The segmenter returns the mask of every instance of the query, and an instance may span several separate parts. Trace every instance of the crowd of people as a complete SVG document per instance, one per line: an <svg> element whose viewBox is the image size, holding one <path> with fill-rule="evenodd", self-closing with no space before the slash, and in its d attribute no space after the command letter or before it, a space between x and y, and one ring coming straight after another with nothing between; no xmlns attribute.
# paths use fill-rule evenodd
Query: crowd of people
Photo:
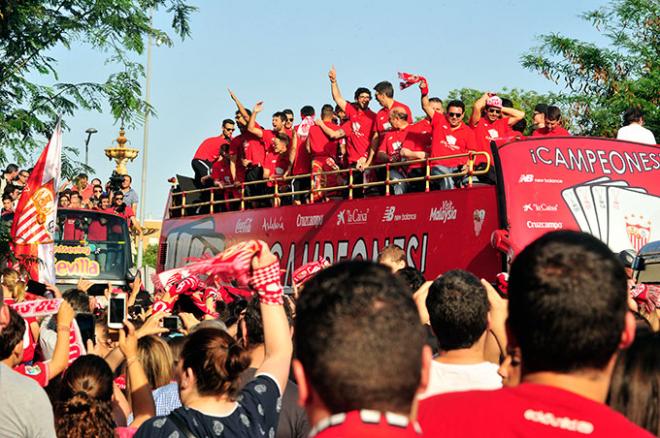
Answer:
<svg viewBox="0 0 660 438"><path fill-rule="evenodd" d="M217 199L229 200L274 193L274 186L279 190L274 200L249 203L254 206L288 203L298 204L347 195L347 190L327 190L333 187L357 186L352 192L353 197L365 196L364 182L388 181L394 194L425 190L426 160L430 158L431 189L449 189L466 183L467 178L457 176L468 164L468 152L474 152L473 169L485 171L488 155L492 165L491 142L500 145L522 137L529 131L532 137L571 135L564 127L560 107L540 103L534 108L533 125L528 129L524 111L514 108L513 102L488 91L473 103L470 116L465 114L466 104L460 100L451 100L445 104L439 97L429 97L429 85L423 77L402 74L402 87L418 82L421 93L420 104L424 117L417 122L408 106L394 99L394 86L386 80L374 85L374 96L380 106L379 110L371 110L372 91L364 87L356 88L352 101L347 100L340 90L334 67L329 73L333 105L323 104L319 115L310 104L300 109L300 124L294 125L294 111L286 109L272 114L270 129L261 126L256 120L265 107L260 101L249 111L230 90L230 95L237 107L235 118L222 120L222 135L205 139L195 152L192 162L196 187L201 188L217 188ZM625 127L620 130L617 138L655 145L654 135L643 126L643 114L633 107L624 116ZM477 176L479 182L491 184L495 182L494 169ZM384 193L382 186L367 193ZM390 163L389 175L385 168L376 165ZM351 169L351 181L347 172L336 172L342 169ZM237 203L227 202L229 208L239 208ZM419 178L413 181L400 180ZM256 183L265 179L267 183Z"/></svg>
<svg viewBox="0 0 660 438"><path fill-rule="evenodd" d="M73 181L64 181L59 188L57 197L58 207L72 209L89 209L113 213L125 218L129 226L139 234L143 231L136 217L136 213L139 199L137 193L132 187L132 177L128 174L120 176L121 180L118 185L109 179L104 186L99 178L94 178L90 180L88 175L80 172ZM21 195L30 175L31 169L20 169L16 164L9 164L0 178L0 189L3 203L1 213L2 220L11 223Z"/></svg>
<svg viewBox="0 0 660 438"><path fill-rule="evenodd" d="M263 241L244 242L212 258L191 262L183 269L161 272L155 291L146 292L139 277L130 286L123 329L109 329L106 306L115 290L98 297L88 295L89 281L63 293L49 285L53 297L63 299L56 313L45 317L20 317L15 305L40 299L25 291L25 279L10 269L3 271L0 307L0 437L274 437L397 436L469 437L484 435L503 437L588 436L650 437L660 435L660 366L660 296L632 293L637 286L631 276L631 252L614 254L601 242L586 233L559 230L540 237L515 257L509 275L492 284L464 270L453 270L427 282L422 273L407 265L405 251L394 245L382 249L377 262L346 261L332 265L320 259L294 271L292 294L283 293L280 262ZM72 355L71 330L82 315L93 315L95 329L82 354ZM174 326L162 321L176 319Z"/></svg>

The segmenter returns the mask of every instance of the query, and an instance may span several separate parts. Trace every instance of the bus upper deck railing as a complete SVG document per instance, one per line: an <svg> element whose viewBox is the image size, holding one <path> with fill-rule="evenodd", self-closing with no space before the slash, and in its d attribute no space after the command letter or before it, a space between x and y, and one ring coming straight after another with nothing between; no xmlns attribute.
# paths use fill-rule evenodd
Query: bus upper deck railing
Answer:
<svg viewBox="0 0 660 438"><path fill-rule="evenodd" d="M246 209L246 204L254 201L273 200L273 206L278 207L282 198L303 196L308 194L307 203L314 203L316 194L342 191L347 192L347 199L353 199L355 189L385 186L385 196L391 195L391 187L399 183L424 182L424 192L430 192L431 181L448 178L463 177L467 178L467 185L471 186L473 182L473 177L487 174L491 166L491 159L488 153L471 151L466 153L407 161L379 164L367 167L362 171L352 168L308 173L225 185L221 188L214 186L208 188L177 191L172 193L169 209L170 216L177 217L202 214L197 212L215 213L218 206L239 203L241 211ZM390 179L390 169L423 163L425 172L422 176ZM434 166L442 164L442 160L456 159L465 158L466 162L461 171L432 175L431 171ZM365 172L379 169L385 169L385 178L377 181L354 183L354 172ZM346 175L344 184L320 187L314 187L314 178L332 175ZM301 179L310 179L310 189L298 190L291 190L281 191L279 186ZM247 196L246 192L252 186L264 186L272 183L272 193ZM227 199L216 199L219 191L229 192L237 190L239 196ZM483 157L487 163L483 169L475 170L474 164L476 157ZM196 194L207 196L203 201L190 203L186 202L188 197Z"/></svg>

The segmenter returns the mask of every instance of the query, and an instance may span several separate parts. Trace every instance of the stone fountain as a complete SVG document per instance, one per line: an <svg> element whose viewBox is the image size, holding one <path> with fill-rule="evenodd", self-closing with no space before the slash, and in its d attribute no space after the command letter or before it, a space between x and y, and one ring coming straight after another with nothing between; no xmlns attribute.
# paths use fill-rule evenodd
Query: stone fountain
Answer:
<svg viewBox="0 0 660 438"><path fill-rule="evenodd" d="M125 131L123 127L120 127L119 136L116 140L117 146L105 149L105 153L108 158L117 162L115 173L122 175L128 174L126 166L129 160L132 161L138 156L139 150L137 149L126 147L127 139L125 136Z"/></svg>

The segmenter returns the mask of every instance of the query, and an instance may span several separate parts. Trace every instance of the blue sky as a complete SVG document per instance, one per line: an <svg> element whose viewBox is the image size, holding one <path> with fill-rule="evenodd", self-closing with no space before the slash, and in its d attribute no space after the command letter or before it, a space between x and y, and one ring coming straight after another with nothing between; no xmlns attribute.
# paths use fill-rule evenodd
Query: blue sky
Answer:
<svg viewBox="0 0 660 438"><path fill-rule="evenodd" d="M332 63L336 66L340 88L348 98L358 86L372 87L381 80L397 81L397 70L425 75L429 81L432 94L444 97L450 89L465 87L496 91L502 87L560 91L554 84L520 66L519 57L537 44L535 36L556 32L602 44L602 38L579 14L607 3L593 0L554 0L549 3L526 0L421 1L413 2L340 0L323 4L314 2L208 0L192 2L200 8L192 17L192 38L182 41L175 39L174 47L155 47L153 51L152 102L158 114L150 123L146 217L161 218L169 186L165 180L176 173L191 174L190 160L200 142L207 137L219 135L220 120L232 116L235 110L226 90L230 86L249 108L258 100L265 100L265 115L290 107L297 115L301 105L310 104L319 109L322 104L331 102L327 72ZM90 141L90 162L99 177L107 178L114 167L102 153L116 137L118 129L110 114L81 112L67 121L72 130L64 134L65 144L84 148L85 128L94 127L99 131ZM104 80L113 67L104 65L104 55L75 45L70 51L60 47L52 53L59 61L59 74L62 81ZM412 88L395 94L419 116L418 91ZM134 179L134 189L140 190L141 157L127 166ZM139 128L127 132L131 146L142 150L143 130ZM156 25L166 29L170 18L163 12L155 16ZM267 125L270 120L262 115L261 122ZM146 64L146 53L141 58Z"/></svg>

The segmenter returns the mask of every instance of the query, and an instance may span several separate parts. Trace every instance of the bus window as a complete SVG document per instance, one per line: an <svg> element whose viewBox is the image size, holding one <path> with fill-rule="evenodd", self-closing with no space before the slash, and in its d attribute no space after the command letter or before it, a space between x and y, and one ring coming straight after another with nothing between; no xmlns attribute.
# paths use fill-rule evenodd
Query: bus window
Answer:
<svg viewBox="0 0 660 438"><path fill-rule="evenodd" d="M92 280L107 281L124 281L132 264L130 235L125 219L116 215L92 210L58 210L57 225L55 236L55 267L57 280L76 279L82 277Z"/></svg>

